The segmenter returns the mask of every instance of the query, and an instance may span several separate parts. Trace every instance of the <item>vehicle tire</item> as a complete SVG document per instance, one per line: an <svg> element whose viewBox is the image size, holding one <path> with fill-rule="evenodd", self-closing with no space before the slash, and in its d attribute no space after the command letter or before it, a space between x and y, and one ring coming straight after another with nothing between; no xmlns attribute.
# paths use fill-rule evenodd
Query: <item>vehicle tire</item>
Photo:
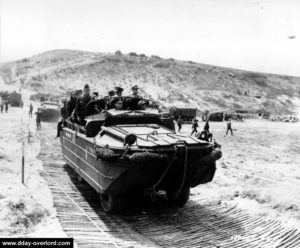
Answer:
<svg viewBox="0 0 300 248"><path fill-rule="evenodd" d="M166 194L168 201L175 205L181 207L185 205L189 198L190 192L190 187L188 186L184 186L181 191L171 189L166 191Z"/></svg>
<svg viewBox="0 0 300 248"><path fill-rule="evenodd" d="M109 213L116 213L121 209L121 205L119 200L118 200L116 196L109 194L100 194L101 205L104 212Z"/></svg>

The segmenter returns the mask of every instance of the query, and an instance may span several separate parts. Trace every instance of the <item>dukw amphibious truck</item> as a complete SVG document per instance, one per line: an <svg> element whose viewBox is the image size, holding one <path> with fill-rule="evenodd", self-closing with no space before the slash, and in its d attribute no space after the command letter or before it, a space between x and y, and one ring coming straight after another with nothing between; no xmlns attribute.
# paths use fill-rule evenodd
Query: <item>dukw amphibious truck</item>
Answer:
<svg viewBox="0 0 300 248"><path fill-rule="evenodd" d="M113 213L120 211L126 198L143 193L148 194L153 198L158 190L165 191L168 199L172 204L182 206L188 201L191 187L209 182L213 179L216 168L216 162L222 155L221 150L214 143L202 141L194 137L179 134L163 124L168 122L162 120L155 105L148 104L146 109L128 108L121 110L105 109L102 100L95 100L88 103L87 110L89 115L86 119L86 125L82 126L68 121L62 129L60 137L62 148L63 157L76 173L95 189L99 194L104 212ZM136 100L129 97L121 97L125 102Z"/></svg>

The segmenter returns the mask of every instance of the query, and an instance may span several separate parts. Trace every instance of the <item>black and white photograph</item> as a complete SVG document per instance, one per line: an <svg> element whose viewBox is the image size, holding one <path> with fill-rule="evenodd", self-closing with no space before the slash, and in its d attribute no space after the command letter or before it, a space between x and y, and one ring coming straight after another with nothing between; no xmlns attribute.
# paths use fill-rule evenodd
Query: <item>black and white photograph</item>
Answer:
<svg viewBox="0 0 300 248"><path fill-rule="evenodd" d="M0 0L0 247L151 248L161 247L188 248L300 248L300 0L54 0Z"/></svg>

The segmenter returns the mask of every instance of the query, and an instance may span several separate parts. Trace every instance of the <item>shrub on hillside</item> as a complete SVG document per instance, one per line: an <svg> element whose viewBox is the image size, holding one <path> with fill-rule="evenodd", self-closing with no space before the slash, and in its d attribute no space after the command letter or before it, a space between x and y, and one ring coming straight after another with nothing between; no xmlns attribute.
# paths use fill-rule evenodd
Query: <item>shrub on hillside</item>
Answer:
<svg viewBox="0 0 300 248"><path fill-rule="evenodd" d="M241 109L244 107L240 104L235 102L234 104L233 102L233 108L236 109Z"/></svg>
<svg viewBox="0 0 300 248"><path fill-rule="evenodd" d="M133 52L131 52L130 51L129 56L136 57L138 56L137 53Z"/></svg>
<svg viewBox="0 0 300 248"><path fill-rule="evenodd" d="M115 55L120 56L122 55L122 52L119 50L118 49L115 53Z"/></svg>
<svg viewBox="0 0 300 248"><path fill-rule="evenodd" d="M37 81L42 81L42 79L41 75L36 75L38 76L32 76L32 80Z"/></svg>
<svg viewBox="0 0 300 248"><path fill-rule="evenodd" d="M129 59L124 59L124 62L130 64L132 64L136 61Z"/></svg>
<svg viewBox="0 0 300 248"><path fill-rule="evenodd" d="M29 85L32 87L38 87L36 88L42 87L42 84L40 83L34 82Z"/></svg>
<svg viewBox="0 0 300 248"><path fill-rule="evenodd" d="M147 58L148 57L144 54L140 54L139 57L143 58Z"/></svg>
<svg viewBox="0 0 300 248"><path fill-rule="evenodd" d="M151 58L156 59L162 59L160 57L156 55L152 55Z"/></svg>
<svg viewBox="0 0 300 248"><path fill-rule="evenodd" d="M159 62L153 65L154 68L162 68L166 69L170 67L170 63L163 62Z"/></svg>
<svg viewBox="0 0 300 248"><path fill-rule="evenodd" d="M245 80L254 82L255 84L261 87L267 87L267 85L265 81L267 80L267 76L263 74L259 73L250 72L246 72L244 73L243 74L243 79Z"/></svg>
<svg viewBox="0 0 300 248"><path fill-rule="evenodd" d="M106 60L112 62L119 63L123 61L119 58L117 57L109 57L111 58L107 58Z"/></svg>

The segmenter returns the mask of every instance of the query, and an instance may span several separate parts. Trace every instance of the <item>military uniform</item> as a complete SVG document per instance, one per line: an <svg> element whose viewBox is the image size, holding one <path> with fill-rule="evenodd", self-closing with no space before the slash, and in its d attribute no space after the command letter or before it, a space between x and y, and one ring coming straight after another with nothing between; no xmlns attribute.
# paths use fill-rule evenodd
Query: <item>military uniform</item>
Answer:
<svg viewBox="0 0 300 248"><path fill-rule="evenodd" d="M7 114L8 110L8 101L6 101L5 104L5 111Z"/></svg>
<svg viewBox="0 0 300 248"><path fill-rule="evenodd" d="M32 117L33 107L32 103L31 105L30 103L29 116L30 117Z"/></svg>
<svg viewBox="0 0 300 248"><path fill-rule="evenodd" d="M231 131L231 135L233 135L233 132L231 126L231 120L228 120L227 125L227 129L225 137L226 136L227 136L229 129Z"/></svg>
<svg viewBox="0 0 300 248"><path fill-rule="evenodd" d="M37 111L36 113L35 111L36 117L36 121L37 129L41 129L41 114L43 114L39 111Z"/></svg>
<svg viewBox="0 0 300 248"><path fill-rule="evenodd" d="M182 127L182 124L183 122L181 118L178 118L177 121L178 128L178 132L180 132Z"/></svg>
<svg viewBox="0 0 300 248"><path fill-rule="evenodd" d="M121 87L115 87L115 91L117 96L121 97L122 95L122 93L124 89Z"/></svg>
<svg viewBox="0 0 300 248"><path fill-rule="evenodd" d="M195 119L196 120L193 120L192 128L191 137L194 133L197 134L198 130L197 132L198 125L198 121Z"/></svg>
<svg viewBox="0 0 300 248"><path fill-rule="evenodd" d="M60 133L62 129L62 126L65 125L65 121L67 117L67 105L65 100L63 103L64 104L62 108L61 109L61 113L62 119L58 122L57 127L57 136L55 137L60 137Z"/></svg>
<svg viewBox="0 0 300 248"><path fill-rule="evenodd" d="M204 132L205 131L209 132L209 128L210 128L208 120L205 122L204 128Z"/></svg>
<svg viewBox="0 0 300 248"><path fill-rule="evenodd" d="M75 110L75 114L77 118L78 123L81 125L85 125L85 120L84 120L86 116L86 109L87 105L92 99L90 95L83 95L85 94L81 95L77 98Z"/></svg>

